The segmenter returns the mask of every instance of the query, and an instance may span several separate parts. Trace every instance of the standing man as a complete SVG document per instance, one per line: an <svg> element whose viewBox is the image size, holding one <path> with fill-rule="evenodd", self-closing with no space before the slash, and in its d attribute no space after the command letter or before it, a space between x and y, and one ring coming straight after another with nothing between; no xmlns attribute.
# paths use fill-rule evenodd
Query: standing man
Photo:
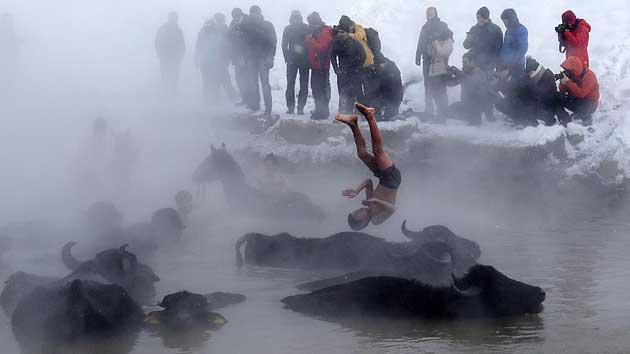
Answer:
<svg viewBox="0 0 630 354"><path fill-rule="evenodd" d="M330 113L329 106L331 97L330 76L330 65L332 45L332 28L324 23L320 16L317 12L313 12L306 18L310 27L310 32L305 41L306 46L308 50L308 58L311 69L311 87L315 103L315 110L311 112L311 119L319 120L330 118Z"/></svg>
<svg viewBox="0 0 630 354"><path fill-rule="evenodd" d="M285 61L287 65L287 87L286 92L287 114L294 114L295 110L295 83L299 71L300 83L297 106L297 111L298 115L303 115L308 95L309 72L307 53L305 45L305 40L309 30L308 25L303 22L303 17L299 11L295 10L291 13L289 26L285 27L282 39L282 49Z"/></svg>
<svg viewBox="0 0 630 354"><path fill-rule="evenodd" d="M525 57L528 50L528 30L520 22L514 9L507 9L502 13L501 18L506 28L503 46L501 50L499 68L504 71L507 70L509 74L518 75L524 73L525 65Z"/></svg>
<svg viewBox="0 0 630 354"><path fill-rule="evenodd" d="M419 39L416 54L416 66L423 66L423 71L425 91L425 114L434 115L434 102L436 106L438 115L443 116L448 106L447 88L447 78L448 56L444 57L436 56L436 44L440 42L445 43L449 40L452 42L453 34L446 23L442 22L438 16L438 10L434 7L429 7L426 12L427 22L423 25ZM430 73L432 67L443 66L443 73Z"/></svg>
<svg viewBox="0 0 630 354"><path fill-rule="evenodd" d="M349 114L353 113L355 103L363 96L362 85L362 69L366 54L361 43L348 32L339 27L335 27L334 31L335 35L332 47L332 66L337 78L339 97L339 112Z"/></svg>
<svg viewBox="0 0 630 354"><path fill-rule="evenodd" d="M239 8L234 8L231 13L232 19L228 29L228 34L231 57L231 61L234 66L235 79L241 98L241 102L237 103L237 105L246 105L250 100L251 85L249 85L249 77L246 56L247 48L242 30L242 24L248 16Z"/></svg>
<svg viewBox="0 0 630 354"><path fill-rule="evenodd" d="M155 47L160 63L162 82L165 92L172 95L176 90L181 64L185 51L185 43L183 33L181 29L178 25L178 14L172 11L168 16L168 22L160 27L157 33L155 41Z"/></svg>
<svg viewBox="0 0 630 354"><path fill-rule="evenodd" d="M269 73L274 65L274 60L276 52L277 40L275 29L272 23L265 20L260 7L255 5L250 8L250 15L244 22L242 28L248 52L247 57L249 72L251 76L249 83L252 87L251 102L247 105L252 111L256 111L260 110L260 98L259 79L261 84L266 116L271 115L272 109L272 99L271 88L269 80Z"/></svg>
<svg viewBox="0 0 630 354"><path fill-rule="evenodd" d="M216 100L222 88L227 96L231 101L235 100L236 92L232 85L228 70L230 59L230 54L228 44L228 28L225 20L225 16L221 13L216 13L212 20L207 21L202 29L201 29L197 38L195 56L196 65L201 70L205 98L212 101Z"/></svg>
<svg viewBox="0 0 630 354"><path fill-rule="evenodd" d="M558 34L558 39L560 43L560 52L566 52L566 58L573 56L577 57L582 60L587 69L590 67L589 54L588 55L589 34L591 30L591 26L583 19L578 19L572 10L568 10L562 14L562 24L556 27L556 31Z"/></svg>
<svg viewBox="0 0 630 354"><path fill-rule="evenodd" d="M469 50L469 59L479 68L489 74L495 70L499 62L501 51L503 44L503 33L499 26L493 23L490 17L490 10L486 7L481 7L476 14L477 20L477 24L470 29L463 44L464 48ZM494 121L494 104L490 101L485 102L481 102L483 111L488 121Z"/></svg>

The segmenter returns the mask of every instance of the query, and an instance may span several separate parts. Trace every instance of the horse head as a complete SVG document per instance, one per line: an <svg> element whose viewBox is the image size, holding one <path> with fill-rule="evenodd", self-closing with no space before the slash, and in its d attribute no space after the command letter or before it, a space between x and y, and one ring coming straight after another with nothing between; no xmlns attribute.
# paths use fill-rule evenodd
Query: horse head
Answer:
<svg viewBox="0 0 630 354"><path fill-rule="evenodd" d="M244 183L245 178L242 170L238 163L228 151L224 142L220 148L216 148L211 144L211 154L198 166L193 175L193 182L196 184L208 184L217 181L235 183L233 182Z"/></svg>

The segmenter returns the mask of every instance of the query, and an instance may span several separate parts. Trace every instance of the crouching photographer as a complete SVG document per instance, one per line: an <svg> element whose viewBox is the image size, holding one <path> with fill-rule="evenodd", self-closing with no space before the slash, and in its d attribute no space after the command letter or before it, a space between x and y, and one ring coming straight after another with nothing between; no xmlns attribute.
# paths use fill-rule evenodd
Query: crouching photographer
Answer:
<svg viewBox="0 0 630 354"><path fill-rule="evenodd" d="M560 81L559 87L561 95L561 100L563 107L572 112L571 120L581 119L585 125L592 125L592 115L597 109L600 97L598 80L594 72L584 65L581 59L575 56L570 56L561 66L564 70L561 74L556 75L556 79Z"/></svg>

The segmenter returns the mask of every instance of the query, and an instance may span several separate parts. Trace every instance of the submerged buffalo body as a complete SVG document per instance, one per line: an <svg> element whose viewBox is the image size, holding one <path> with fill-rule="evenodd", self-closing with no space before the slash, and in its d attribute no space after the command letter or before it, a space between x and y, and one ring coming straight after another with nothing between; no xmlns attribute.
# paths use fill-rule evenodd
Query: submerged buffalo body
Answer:
<svg viewBox="0 0 630 354"><path fill-rule="evenodd" d="M370 275L398 275L417 278L434 284L448 280L451 273L459 274L474 265L480 254L479 247L476 243L457 236L444 227L431 227L441 228L453 235L452 239L445 238L441 240L421 239L413 239L409 242L395 243L359 232L343 232L324 238L298 238L286 233L270 236L255 233L247 234L237 241L236 248L237 265L247 264L261 266L326 270L338 270ZM352 275L345 275L339 278L344 283ZM313 287L305 286L306 290L320 287L313 284ZM327 284L331 285L337 282L333 279ZM240 252L244 244L244 257Z"/></svg>
<svg viewBox="0 0 630 354"><path fill-rule="evenodd" d="M61 342L87 336L117 332L132 327L140 326L145 315L140 307L127 293L123 288L115 284L104 284L76 279L68 282L57 282L36 288L19 303L12 317L12 325L15 336L22 345L28 346L30 341Z"/></svg>
<svg viewBox="0 0 630 354"><path fill-rule="evenodd" d="M145 303L151 300L155 294L154 283L160 280L150 267L138 261L136 255L126 250L126 246L115 249L111 249L103 251L97 254L94 259L83 262L76 260L71 253L71 248L77 243L71 242L63 246L62 255L63 264L74 272L68 277L79 279L88 279L114 283L119 285L126 289L132 297L141 303ZM94 276L100 277L95 280Z"/></svg>
<svg viewBox="0 0 630 354"><path fill-rule="evenodd" d="M5 285L0 295L0 303L6 315L10 317L20 301L32 292L36 288L60 280L60 278L42 276L19 271L14 273L5 281Z"/></svg>
<svg viewBox="0 0 630 354"><path fill-rule="evenodd" d="M413 280L391 277L371 277L348 283L319 290L311 293L287 297L282 300L286 308L302 313L335 317L378 316L419 317L430 318L472 318L516 316L531 313L538 313L542 311L542 303L545 299L545 292L540 288L511 279L490 266L476 265L462 278L453 280L453 285L446 287L434 287Z"/></svg>

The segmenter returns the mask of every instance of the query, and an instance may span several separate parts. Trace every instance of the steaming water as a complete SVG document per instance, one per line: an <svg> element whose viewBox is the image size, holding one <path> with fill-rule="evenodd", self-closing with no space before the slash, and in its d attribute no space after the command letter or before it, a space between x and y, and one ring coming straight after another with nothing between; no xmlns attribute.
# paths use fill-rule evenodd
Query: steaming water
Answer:
<svg viewBox="0 0 630 354"><path fill-rule="evenodd" d="M233 242L242 233L253 230L272 232L288 230L299 236L322 236L345 228L340 220L351 203L343 201L329 203L328 211L340 214L330 225L307 229L300 225L271 224L262 220L219 213L210 206L198 211L186 235L188 241L161 255L157 262L157 271L161 278L158 289L160 295L182 289L199 292L224 291L243 293L249 298L245 303L219 310L230 322L214 333L197 333L180 336L163 336L143 330L137 337L100 342L76 349L77 353L347 353L509 353L620 353L630 349L626 328L630 315L626 297L630 264L628 260L630 224L624 219L626 208L623 194L612 193L607 196L584 187L568 186L544 193L543 188L530 191L529 196L518 191L520 187L490 175L481 177L492 179L495 189L487 195L465 187L442 183L431 172L408 168L405 174L404 196L400 199L404 209L382 228L368 231L397 241L403 238L397 230L403 217L409 217L413 227L440 222L480 244L483 252L481 262L493 265L513 278L541 286L547 293L544 313L512 319L479 321L436 321L363 319L337 323L306 316L283 309L279 299L298 292L294 287L298 282L316 278L317 274L288 270L247 268L239 272L234 267ZM30 262L29 270L42 269L42 261L51 273L62 271L55 251L48 249L20 255L23 264ZM6 318L0 317L0 340L6 353L18 352ZM325 198L338 194L337 184L325 184L320 191ZM309 173L313 180L326 178L328 171ZM352 171L341 171L341 181L351 181ZM445 202L444 194L461 196ZM301 181L305 176L295 173L292 178ZM416 215L406 215L403 210L416 210ZM595 192L600 196L598 202L591 198ZM63 242L51 242L53 249Z"/></svg>

